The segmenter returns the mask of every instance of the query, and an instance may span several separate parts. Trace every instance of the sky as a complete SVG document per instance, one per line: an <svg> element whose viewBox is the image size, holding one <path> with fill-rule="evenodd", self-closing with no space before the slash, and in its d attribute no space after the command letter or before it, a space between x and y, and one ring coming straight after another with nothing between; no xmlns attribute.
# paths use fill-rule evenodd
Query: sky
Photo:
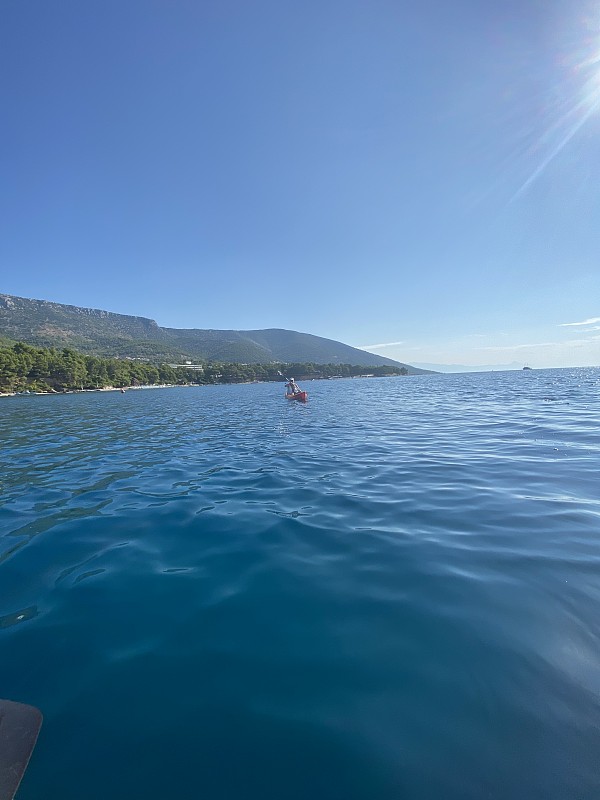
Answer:
<svg viewBox="0 0 600 800"><path fill-rule="evenodd" d="M242 329L283 327L329 337L408 363L565 366L600 365L600 0L453 0L303 0L2 0L0 18L0 292L149 317L163 326Z"/></svg>

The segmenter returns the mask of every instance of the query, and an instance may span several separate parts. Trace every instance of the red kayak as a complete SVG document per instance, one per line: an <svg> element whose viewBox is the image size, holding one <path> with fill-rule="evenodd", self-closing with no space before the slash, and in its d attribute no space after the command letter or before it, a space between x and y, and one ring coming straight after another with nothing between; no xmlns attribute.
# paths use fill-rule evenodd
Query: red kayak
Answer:
<svg viewBox="0 0 600 800"><path fill-rule="evenodd" d="M286 393L286 398L290 400L294 400L302 402L306 402L308 399L308 392L304 391L293 393Z"/></svg>

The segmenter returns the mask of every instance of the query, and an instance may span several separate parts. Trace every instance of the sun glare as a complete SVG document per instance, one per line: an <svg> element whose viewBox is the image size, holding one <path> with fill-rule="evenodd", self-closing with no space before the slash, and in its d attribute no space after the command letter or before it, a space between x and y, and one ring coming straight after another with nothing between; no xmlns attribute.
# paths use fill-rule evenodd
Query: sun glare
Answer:
<svg viewBox="0 0 600 800"><path fill-rule="evenodd" d="M569 49L568 56L563 60L562 67L564 74L563 82L564 94L568 95L563 107L547 125L546 129L536 142L540 150L546 145L545 154L539 163L511 198L511 202L517 199L533 184L580 130L600 108L600 17L596 23L587 18L578 31L578 42Z"/></svg>
<svg viewBox="0 0 600 800"><path fill-rule="evenodd" d="M600 105L600 11L598 20L586 19L585 24L587 35L583 37L583 41L575 59L574 70L575 74L580 76L582 83L582 102L588 109L595 110Z"/></svg>

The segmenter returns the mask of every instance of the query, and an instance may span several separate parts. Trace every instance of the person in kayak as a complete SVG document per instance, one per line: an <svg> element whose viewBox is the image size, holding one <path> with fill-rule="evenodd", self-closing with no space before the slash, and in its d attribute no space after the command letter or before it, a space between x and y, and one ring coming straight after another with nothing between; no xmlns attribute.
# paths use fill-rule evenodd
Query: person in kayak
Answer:
<svg viewBox="0 0 600 800"><path fill-rule="evenodd" d="M295 378L290 378L288 383L286 385L289 394L295 394L301 392L300 388L296 383L294 379Z"/></svg>

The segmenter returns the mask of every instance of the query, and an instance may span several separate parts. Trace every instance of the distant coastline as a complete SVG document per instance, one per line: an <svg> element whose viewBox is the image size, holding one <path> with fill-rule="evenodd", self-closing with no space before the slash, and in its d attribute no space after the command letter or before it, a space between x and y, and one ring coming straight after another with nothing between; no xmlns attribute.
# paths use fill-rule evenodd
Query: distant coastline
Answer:
<svg viewBox="0 0 600 800"><path fill-rule="evenodd" d="M8 392L0 392L0 397L55 396L62 396L72 394L104 393L109 392L125 393L131 391L151 389L182 388L187 388L203 386L244 385L274 383L283 385L282 381L264 380L244 380L246 381L203 383L173 383L138 385L119 387L112 386L93 388L36 391L32 390L27 390ZM309 381L326 381L340 379L369 379L385 377L403 377L397 374L391 375L379 375L369 374L367 375L343 376L325 376L308 378Z"/></svg>
<svg viewBox="0 0 600 800"><path fill-rule="evenodd" d="M122 387L116 387L112 386L96 388L72 389L61 391L54 390L40 391L32 391L28 390L11 392L0 392L0 397L35 396L62 396L68 394L81 394L105 392L116 392L123 393L131 390L154 389L159 389L181 387L191 387L198 384L190 384L158 384Z"/></svg>
<svg viewBox="0 0 600 800"><path fill-rule="evenodd" d="M37 393L50 394L80 391L122 390L154 386L196 385L262 382L280 382L285 374L295 376L297 380L367 376L379 377L408 374L407 368L385 365L368 367L348 364L278 363L263 364L255 363L153 363L147 360L110 358L87 355L69 348L60 349L36 347L21 342L0 346L0 392L6 395Z"/></svg>

